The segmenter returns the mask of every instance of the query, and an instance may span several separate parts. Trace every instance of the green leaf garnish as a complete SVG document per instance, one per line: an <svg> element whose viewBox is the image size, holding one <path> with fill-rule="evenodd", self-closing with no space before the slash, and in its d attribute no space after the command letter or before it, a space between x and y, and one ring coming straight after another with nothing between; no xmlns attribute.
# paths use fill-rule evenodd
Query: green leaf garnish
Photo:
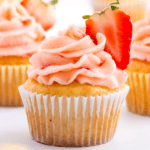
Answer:
<svg viewBox="0 0 150 150"><path fill-rule="evenodd" d="M116 1L118 2L114 2L110 4L112 10L118 9L120 8L114 5L118 4L117 5L119 4L119 0Z"/></svg>
<svg viewBox="0 0 150 150"><path fill-rule="evenodd" d="M116 9L120 9L118 8L120 7L114 6L119 4L119 0L116 0L116 2L110 3L105 9L100 12L98 14L104 13L106 10L107 9L109 9L107 8L110 7L111 6L112 11ZM85 15L81 18L86 19L88 19L92 16L90 15ZM52 0L54 1L56 0Z"/></svg>
<svg viewBox="0 0 150 150"><path fill-rule="evenodd" d="M53 5L54 5L59 1L57 0L52 0L50 3Z"/></svg>
<svg viewBox="0 0 150 150"><path fill-rule="evenodd" d="M118 9L120 8L112 5L111 8L113 10Z"/></svg>
<svg viewBox="0 0 150 150"><path fill-rule="evenodd" d="M90 15L85 15L81 18L85 19L89 19L90 17Z"/></svg>

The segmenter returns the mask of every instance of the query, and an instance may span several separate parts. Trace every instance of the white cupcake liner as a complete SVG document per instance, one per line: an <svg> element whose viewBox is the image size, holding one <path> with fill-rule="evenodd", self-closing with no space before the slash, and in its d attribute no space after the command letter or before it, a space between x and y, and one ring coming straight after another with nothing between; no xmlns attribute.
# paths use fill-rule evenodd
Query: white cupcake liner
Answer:
<svg viewBox="0 0 150 150"><path fill-rule="evenodd" d="M24 106L26 110L29 127L30 132L32 137L35 141L50 145L61 146L86 146L99 145L107 142L112 139L115 132L122 104L126 97L130 87L126 85L122 91L110 93L107 95L97 96L99 95L93 96L95 97L89 96L86 97L82 96L75 97L73 96L69 97L65 96L59 97L58 95L50 97L52 96L50 94L46 95L41 94L33 93L24 89L23 85L19 87L19 90Z"/></svg>
<svg viewBox="0 0 150 150"><path fill-rule="evenodd" d="M0 89L0 106L4 106L6 107L10 106L12 107L19 106L23 106L20 95L18 90L18 86L22 85L27 79L27 70L32 66L30 65L0 65L0 84L1 82Z"/></svg>
<svg viewBox="0 0 150 150"><path fill-rule="evenodd" d="M145 73L131 72L127 71L127 72L129 76L128 81L127 79L127 84L130 85L130 90L126 100L127 106L129 111L134 113L137 114L141 115L150 116L150 73Z"/></svg>

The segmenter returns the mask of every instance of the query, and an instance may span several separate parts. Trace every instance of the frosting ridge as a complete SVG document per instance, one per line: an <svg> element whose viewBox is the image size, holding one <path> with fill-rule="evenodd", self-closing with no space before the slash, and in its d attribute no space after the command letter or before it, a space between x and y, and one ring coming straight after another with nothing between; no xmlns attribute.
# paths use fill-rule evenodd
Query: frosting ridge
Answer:
<svg viewBox="0 0 150 150"><path fill-rule="evenodd" d="M148 9L146 18L143 20L141 20L133 24L134 31L131 47L131 59L135 58L136 59L142 60L150 62L150 6L149 9Z"/></svg>
<svg viewBox="0 0 150 150"><path fill-rule="evenodd" d="M28 70L28 74L29 78L33 78L42 84L49 85L53 84L54 81L60 84L65 85L69 84L76 80L82 84L88 83L94 86L96 85L105 86L109 88L113 89L122 85L126 82L128 76L126 72L118 69L115 63L110 54L104 51L106 40L105 36L101 33L97 33L97 39L98 43L96 46L90 37L90 36L86 35L79 29L72 25L64 32L59 32L58 36L49 38L42 43L41 50L37 53L33 55L30 59L31 64L34 66Z"/></svg>
<svg viewBox="0 0 150 150"><path fill-rule="evenodd" d="M28 13L17 1L12 3L8 3L6 0L0 7L0 56L26 56L34 54L39 48L40 45L42 40L45 38L45 33L43 29L40 24L35 22L35 19L28 14Z"/></svg>

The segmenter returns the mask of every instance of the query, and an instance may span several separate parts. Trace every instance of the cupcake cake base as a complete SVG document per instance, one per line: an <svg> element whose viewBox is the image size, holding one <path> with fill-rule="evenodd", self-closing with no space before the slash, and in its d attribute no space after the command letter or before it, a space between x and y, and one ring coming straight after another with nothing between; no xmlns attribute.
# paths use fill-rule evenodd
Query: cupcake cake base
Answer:
<svg viewBox="0 0 150 150"><path fill-rule="evenodd" d="M128 66L127 70L126 70L129 76L127 82L127 83L130 87L130 90L126 100L127 106L129 111L133 113L146 116L150 116L150 80L150 63L145 61L143 61L136 59L132 59L131 61L130 59L130 63Z"/></svg>
<svg viewBox="0 0 150 150"><path fill-rule="evenodd" d="M85 96L76 96L78 97L72 96L68 97L64 95L60 97L58 95L52 96L49 94L45 95L43 94L39 94L26 90L22 84L19 89L26 111L29 127L30 132L33 139L38 142L49 145L52 145L64 147L73 147L71 146L78 147L99 145L107 142L111 140L114 136L122 104L125 99L129 89L129 86L125 85L123 89L118 92L113 92L106 95L104 94L100 96L99 95L91 96L83 97Z"/></svg>

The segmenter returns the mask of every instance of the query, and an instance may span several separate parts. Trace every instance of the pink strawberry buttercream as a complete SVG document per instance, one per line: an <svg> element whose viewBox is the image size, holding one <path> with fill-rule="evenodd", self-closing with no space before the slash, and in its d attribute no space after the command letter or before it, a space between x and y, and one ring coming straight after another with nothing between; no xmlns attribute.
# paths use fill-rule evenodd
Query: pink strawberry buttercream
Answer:
<svg viewBox="0 0 150 150"><path fill-rule="evenodd" d="M141 20L135 23L134 24L133 29L134 27L134 33L131 46L131 59L135 58L136 59L142 60L150 62L150 6L147 12L147 15L145 19L146 20Z"/></svg>
<svg viewBox="0 0 150 150"><path fill-rule="evenodd" d="M116 65L110 54L104 51L106 40L105 36L100 33L97 33L97 38L99 44L95 45L90 37L91 36L86 35L80 30L74 26L70 26L68 30L59 33L57 37L52 37L43 42L41 49L38 53L34 54L30 59L31 64L35 66L28 70L28 74L29 78L32 78L36 80L41 84L50 85L56 82L62 85L66 85L71 83L76 80L82 84L88 83L94 86L96 85L105 86L109 88L113 89L122 85L126 82L128 76L125 71L120 70L116 68Z"/></svg>
<svg viewBox="0 0 150 150"><path fill-rule="evenodd" d="M34 18L30 16L24 8L17 2L9 3L6 0L0 7L0 56L22 56L31 55L36 52L39 48L42 40L45 38L45 34L43 29L40 24L35 22Z"/></svg>

